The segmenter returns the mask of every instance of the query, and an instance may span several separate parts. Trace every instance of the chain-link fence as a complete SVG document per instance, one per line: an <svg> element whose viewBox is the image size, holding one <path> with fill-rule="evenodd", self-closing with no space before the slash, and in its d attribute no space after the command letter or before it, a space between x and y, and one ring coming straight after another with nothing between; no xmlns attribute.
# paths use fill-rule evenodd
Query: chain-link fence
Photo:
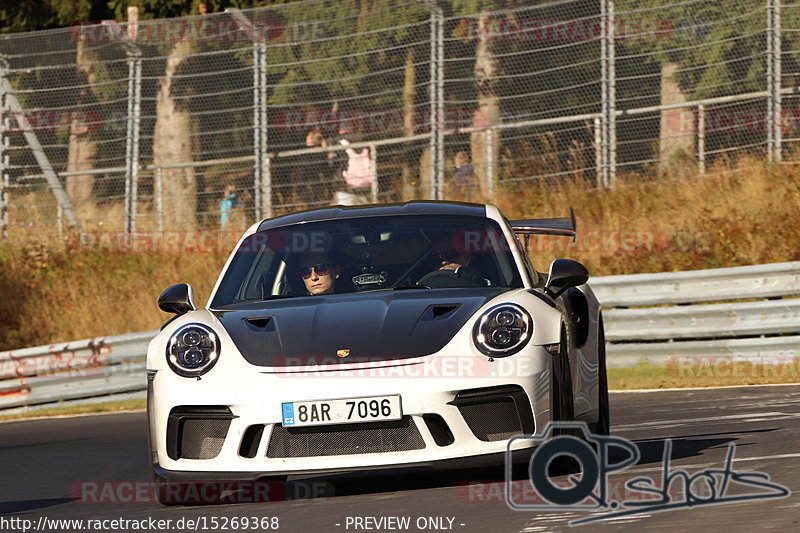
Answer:
<svg viewBox="0 0 800 533"><path fill-rule="evenodd" d="M522 194L533 180L581 179L612 187L619 172L710 172L718 160L745 153L775 161L791 160L798 139L800 2L793 0L561 0L552 1L308 0L271 7L165 20L79 22L69 28L0 36L0 155L2 226L3 232L66 225L82 229L132 232L240 227L253 220L316 206L425 199L491 200L501 187Z"/></svg>

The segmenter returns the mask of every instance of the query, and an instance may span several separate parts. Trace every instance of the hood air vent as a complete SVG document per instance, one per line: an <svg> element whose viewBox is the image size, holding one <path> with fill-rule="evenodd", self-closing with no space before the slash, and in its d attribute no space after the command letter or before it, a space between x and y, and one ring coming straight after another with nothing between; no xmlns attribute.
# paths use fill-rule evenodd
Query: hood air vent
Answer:
<svg viewBox="0 0 800 533"><path fill-rule="evenodd" d="M440 320L449 318L455 310L461 307L461 304L436 304L427 308L424 312L422 318L423 321Z"/></svg>

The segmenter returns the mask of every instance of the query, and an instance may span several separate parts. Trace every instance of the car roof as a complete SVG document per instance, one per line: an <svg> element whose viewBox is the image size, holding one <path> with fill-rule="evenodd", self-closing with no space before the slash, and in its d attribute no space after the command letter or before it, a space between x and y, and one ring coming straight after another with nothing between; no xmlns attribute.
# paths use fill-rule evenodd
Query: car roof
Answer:
<svg viewBox="0 0 800 533"><path fill-rule="evenodd" d="M445 215L486 217L486 205L480 204L433 201L412 201L403 203L385 204L375 204L352 206L344 206L340 205L304 211L264 220L260 223L257 232L295 224L329 220L379 216L428 215Z"/></svg>

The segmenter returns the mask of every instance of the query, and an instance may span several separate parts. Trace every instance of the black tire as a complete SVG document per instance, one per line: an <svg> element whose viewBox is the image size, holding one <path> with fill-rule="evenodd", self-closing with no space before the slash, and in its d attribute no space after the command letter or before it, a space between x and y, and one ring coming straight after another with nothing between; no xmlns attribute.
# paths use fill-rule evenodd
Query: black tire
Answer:
<svg viewBox="0 0 800 533"><path fill-rule="evenodd" d="M561 332L561 338L558 355L553 358L551 370L551 421L574 421L574 407L572 389L571 371L569 362L568 351L569 339L568 341L566 328L564 325Z"/></svg>
<svg viewBox="0 0 800 533"><path fill-rule="evenodd" d="M553 357L551 370L551 422L570 422L574 420L574 404L572 388L571 370L569 360L569 340L566 325L562 325L560 346L558 355ZM580 471L580 465L572 458L562 454L551 462L548 471L550 476L557 476ZM554 429L550 434L550 438L566 435L582 438L582 432L578 432L568 429Z"/></svg>
<svg viewBox="0 0 800 533"><path fill-rule="evenodd" d="M602 315L601 315L598 322L598 420L591 429L594 434L601 435L610 435L610 415L608 385L604 331Z"/></svg>

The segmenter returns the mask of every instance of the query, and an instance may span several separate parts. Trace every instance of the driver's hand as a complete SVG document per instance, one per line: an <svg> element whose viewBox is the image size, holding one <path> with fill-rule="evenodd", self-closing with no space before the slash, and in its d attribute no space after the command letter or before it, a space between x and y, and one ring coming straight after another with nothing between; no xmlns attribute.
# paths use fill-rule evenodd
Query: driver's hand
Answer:
<svg viewBox="0 0 800 533"><path fill-rule="evenodd" d="M489 280L482 278L477 270L468 266L462 266L455 269L455 274L458 278L473 284L477 286L490 286Z"/></svg>

